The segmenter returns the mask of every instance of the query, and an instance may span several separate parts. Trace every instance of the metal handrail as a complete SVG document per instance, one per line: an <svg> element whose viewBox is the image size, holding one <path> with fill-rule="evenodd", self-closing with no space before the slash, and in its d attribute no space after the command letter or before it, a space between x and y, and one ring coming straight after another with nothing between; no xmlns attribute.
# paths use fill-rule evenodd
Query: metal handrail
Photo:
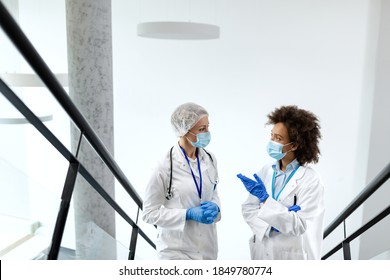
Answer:
<svg viewBox="0 0 390 280"><path fill-rule="evenodd" d="M47 87L72 120L84 135L91 145L95 150L123 187L133 199L140 209L142 209L142 199L138 194L103 143L85 118L74 104L55 76L36 50L13 18L0 0L0 24L5 32L13 43L42 81Z"/></svg>
<svg viewBox="0 0 390 280"><path fill-rule="evenodd" d="M338 244L320 259L324 260L328 258L341 249L342 249L345 244L348 244L357 238L366 231L379 222L389 215L390 215L390 206L386 208L373 218L365 224L358 229L353 233ZM350 251L348 255L349 257L349 258L346 259L350 259L350 253Z"/></svg>
<svg viewBox="0 0 390 280"><path fill-rule="evenodd" d="M361 205L379 188L390 178L390 163L388 163L373 180L369 183L343 211L333 220L325 230L323 238L325 239L328 235L332 232L345 220Z"/></svg>
<svg viewBox="0 0 390 280"><path fill-rule="evenodd" d="M345 226L345 220L360 206L378 189L390 178L390 163L388 163L369 184L365 187L345 209L339 214L329 226L325 229L323 239L324 239L332 232L343 222ZM336 252L343 249L344 257L345 260L351 260L350 243L352 241L373 226L390 214L390 205L388 207L372 219L355 231L354 233L347 237L345 229L344 227L344 239L320 259L324 260L331 256Z"/></svg>

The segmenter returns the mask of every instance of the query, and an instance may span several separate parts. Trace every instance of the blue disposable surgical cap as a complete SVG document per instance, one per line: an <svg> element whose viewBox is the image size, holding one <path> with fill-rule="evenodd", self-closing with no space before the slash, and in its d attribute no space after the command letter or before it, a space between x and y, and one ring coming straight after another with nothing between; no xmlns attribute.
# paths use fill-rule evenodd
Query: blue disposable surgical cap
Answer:
<svg viewBox="0 0 390 280"><path fill-rule="evenodd" d="M185 103L181 105L175 109L171 116L171 123L177 136L180 137L185 135L199 120L205 116L208 116L208 112L201 106L195 103L189 102L190 103Z"/></svg>

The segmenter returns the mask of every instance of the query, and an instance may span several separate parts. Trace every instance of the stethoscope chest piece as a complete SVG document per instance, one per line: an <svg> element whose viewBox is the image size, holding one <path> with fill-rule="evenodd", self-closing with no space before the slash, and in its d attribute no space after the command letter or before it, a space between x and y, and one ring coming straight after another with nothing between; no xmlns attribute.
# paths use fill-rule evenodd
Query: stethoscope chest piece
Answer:
<svg viewBox="0 0 390 280"><path fill-rule="evenodd" d="M172 151L174 147L171 147L170 152L170 176L169 185L166 193L165 194L166 199L169 200L173 198L172 189L172 172L173 167L172 156ZM208 155L210 158L213 163L213 159L211 155L207 151L203 149ZM216 185L218 182L218 178L217 181L215 185L214 186L214 190ZM199 173L201 176L201 172L199 168ZM184 150L183 153L185 154ZM199 165L199 162L198 163Z"/></svg>
<svg viewBox="0 0 390 280"><path fill-rule="evenodd" d="M167 201L168 200L172 199L173 196L171 192L167 192L165 198L166 196Z"/></svg>

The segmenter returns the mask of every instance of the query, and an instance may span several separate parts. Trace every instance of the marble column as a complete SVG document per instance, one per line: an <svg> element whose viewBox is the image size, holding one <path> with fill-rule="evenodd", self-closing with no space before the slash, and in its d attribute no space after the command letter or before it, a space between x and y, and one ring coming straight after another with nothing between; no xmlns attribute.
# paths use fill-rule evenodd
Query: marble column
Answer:
<svg viewBox="0 0 390 280"><path fill-rule="evenodd" d="M112 50L111 5L111 1L105 0L66 0L66 10L69 78L69 91L71 98L98 135L112 155L114 154L113 103ZM76 259L115 259L115 212L87 182L82 177L78 175L73 200L75 211L76 255ZM110 195L114 198L114 177L84 138L79 153L79 158L81 162ZM78 143L79 131L72 126L72 150L75 151Z"/></svg>

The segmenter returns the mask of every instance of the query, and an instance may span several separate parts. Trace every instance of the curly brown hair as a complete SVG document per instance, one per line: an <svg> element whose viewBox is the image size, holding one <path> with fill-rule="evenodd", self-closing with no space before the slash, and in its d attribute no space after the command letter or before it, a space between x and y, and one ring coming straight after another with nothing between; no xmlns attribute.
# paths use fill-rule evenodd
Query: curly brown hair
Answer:
<svg viewBox="0 0 390 280"><path fill-rule="evenodd" d="M267 115L269 121L265 124L270 124L283 123L286 127L291 141L298 145L297 149L295 152L296 158L300 165L304 165L311 162L316 163L319 161L320 150L319 147L319 140L322 139L318 117L311 112L301 109L294 105L289 106L283 106L274 110L274 111Z"/></svg>

